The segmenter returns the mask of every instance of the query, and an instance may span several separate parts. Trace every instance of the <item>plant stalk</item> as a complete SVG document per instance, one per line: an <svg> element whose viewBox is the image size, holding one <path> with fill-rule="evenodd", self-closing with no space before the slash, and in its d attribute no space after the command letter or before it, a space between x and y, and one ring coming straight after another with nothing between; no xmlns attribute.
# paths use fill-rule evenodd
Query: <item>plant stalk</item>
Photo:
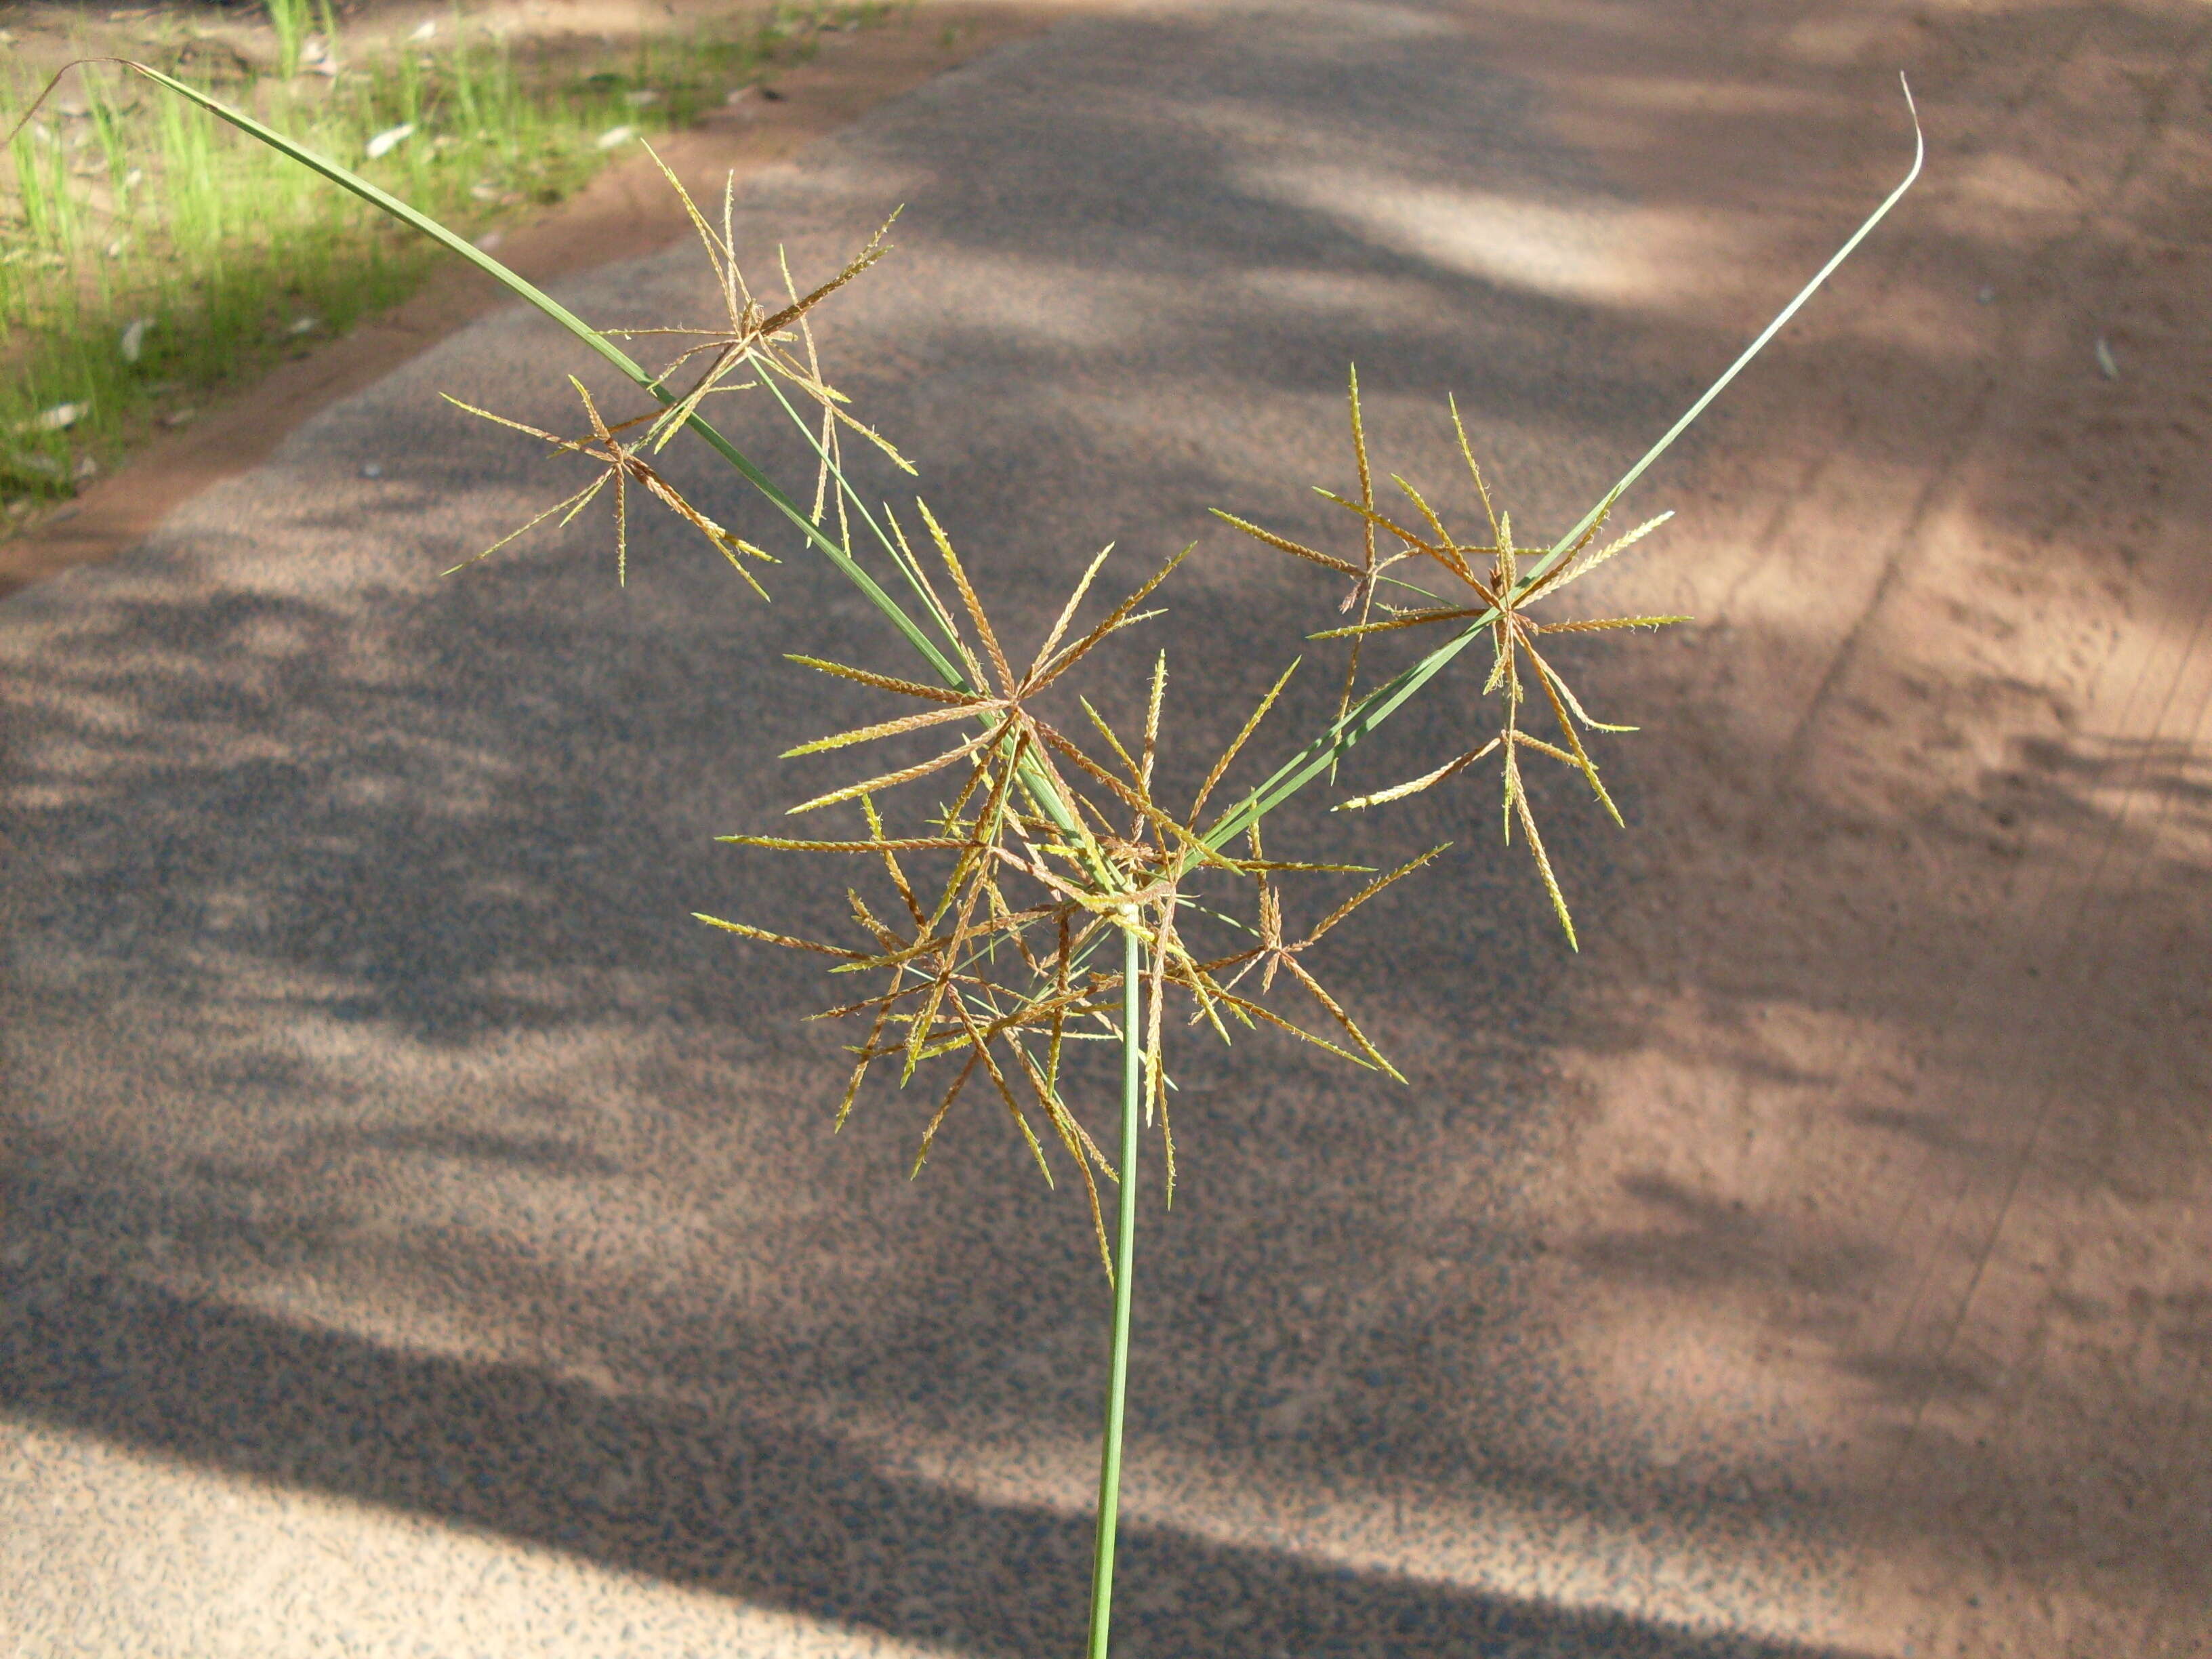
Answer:
<svg viewBox="0 0 2212 1659"><path fill-rule="evenodd" d="M665 406L678 398L608 338L471 243L348 170L182 82L131 59L82 59L118 64L203 107L437 241L538 308ZM1378 726L1484 633L1494 613L1486 614L1344 714L1212 826L1202 839L1218 850L1316 776L1333 770L1347 750ZM1915 155L1906 176L1716 381L1523 579L1532 584L1569 552L1586 529L1670 447L1887 216L1917 179L1924 160L1924 143L1907 85L1904 91L1914 123ZM969 690L965 675L870 574L754 464L695 410L686 422L866 597L948 685ZM1058 826L1088 842L1088 830L1031 764L1024 766L1024 787ZM842 469L834 467L838 485L889 550L890 545ZM1187 868L1194 856L1187 848L1176 856L1176 870Z"/></svg>
<svg viewBox="0 0 2212 1659"><path fill-rule="evenodd" d="M1117 1235L1115 1252L1114 1313L1100 1472L1100 1486L1087 1659L1108 1659L1130 1343L1138 1168L1143 1101L1141 996L1143 963L1139 933L1133 926L1124 928L1123 1041L1123 1089Z"/></svg>

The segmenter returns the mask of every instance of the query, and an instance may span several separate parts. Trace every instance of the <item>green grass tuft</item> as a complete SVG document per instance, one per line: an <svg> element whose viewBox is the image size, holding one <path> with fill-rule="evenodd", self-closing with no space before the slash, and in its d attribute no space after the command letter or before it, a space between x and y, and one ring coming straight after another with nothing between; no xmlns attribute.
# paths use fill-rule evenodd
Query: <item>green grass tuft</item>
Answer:
<svg viewBox="0 0 2212 1659"><path fill-rule="evenodd" d="M37 504L55 502L220 390L404 298L439 257L435 247L203 111L150 90L110 65L82 66L0 154L0 537L35 520ZM888 3L781 6L727 33L647 38L585 60L526 57L501 35L456 19L427 41L404 41L371 56L337 41L331 17L302 0L268 0L283 69L298 71L316 25L315 62L339 64L336 75L283 73L227 82L222 97L471 235L572 193L624 148L598 143L618 126L647 135L684 127L825 27L873 21L893 11ZM41 83L0 68L0 133L13 126Z"/></svg>

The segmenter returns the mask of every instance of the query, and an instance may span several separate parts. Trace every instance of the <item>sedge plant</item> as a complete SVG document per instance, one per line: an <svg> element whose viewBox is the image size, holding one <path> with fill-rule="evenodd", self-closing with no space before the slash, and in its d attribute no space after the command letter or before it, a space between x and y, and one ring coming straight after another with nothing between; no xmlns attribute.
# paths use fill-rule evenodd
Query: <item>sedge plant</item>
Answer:
<svg viewBox="0 0 2212 1659"><path fill-rule="evenodd" d="M100 63L79 67L69 99L33 109L36 85L0 53L0 500L16 514L72 494L79 482L162 428L188 422L219 389L399 301L425 276L436 252L356 197L333 191L283 156L185 100L155 95ZM340 40L325 3L267 0L278 64L224 92L227 101L432 213L448 227L495 238L517 213L572 193L638 137L684 128L824 30L870 25L888 14L881 0L775 0L750 18L622 46L532 50L459 12L428 40ZM301 73L303 41L319 37L322 73Z"/></svg>
<svg viewBox="0 0 2212 1659"><path fill-rule="evenodd" d="M847 757L886 741L933 735L942 747L915 763L858 766L788 809L810 835L737 832L726 842L854 867L843 939L800 938L753 920L697 917L738 939L823 957L842 989L819 1018L846 1023L856 1040L834 1122L842 1127L874 1074L926 1084L912 1172L919 1176L948 1115L964 1097L994 1098L1049 1182L1055 1143L1085 1188L1111 1304L1087 1659L1109 1654L1133 1293L1139 1159L1145 1130L1159 1130L1166 1194L1174 1192L1170 1033L1217 1038L1266 1025L1346 1063L1404 1080L1306 958L1346 916L1436 857L1440 847L1392 870L1274 856L1262 837L1267 814L1319 780L1474 646L1490 647L1482 689L1498 711L1488 732L1413 779L1338 802L1338 811L1376 809L1495 762L1505 839L1522 838L1571 948L1574 922L1522 777L1524 760L1568 767L1619 821L1590 749L1597 738L1633 729L1594 720L1538 641L1550 635L1665 627L1681 617L1559 617L1548 602L1659 527L1666 514L1606 539L1618 501L1884 218L1918 177L1925 152L1914 115L1915 155L1907 175L1727 369L1563 536L1522 545L1484 475L1455 405L1449 413L1480 520L1464 539L1415 487L1393 477L1402 504L1377 495L1354 374L1347 390L1357 495L1324 493L1349 515L1343 552L1310 546L1224 512L1233 528L1351 585L1337 601L1355 620L1312 636L1349 641L1335 714L1257 783L1223 793L1290 678L1288 669L1252 710L1187 805L1161 798L1160 758L1171 741L1169 663L1157 655L1138 694L1142 724L1119 730L1080 692L1081 725L1047 714L1045 694L1075 688L1100 666L1099 646L1158 614L1146 606L1192 550L1176 554L1109 606L1091 599L1111 549L1088 560L1050 628L1029 648L993 622L975 563L922 500L905 517L860 491L843 447L856 434L908 472L913 468L824 376L814 313L887 250L880 232L844 268L805 292L781 268L781 296L757 295L738 265L728 189L718 228L684 195L725 314L704 328L595 329L441 222L351 170L158 70L131 63L131 73L204 109L485 272L564 328L635 388L635 408L612 421L578 381L586 428L568 437L460 404L598 472L478 558L611 492L617 581L628 578L628 514L633 489L684 519L764 599L775 556L702 514L653 460L679 435L701 441L751 487L787 532L853 582L916 656L911 678L801 654L793 665L882 696L881 717L802 743L787 757ZM818 462L810 504L769 477L715 422L737 395L750 395L805 435ZM1109 1043L1121 1055L1117 1128L1095 1133L1065 1060L1077 1042ZM1389 679L1362 690L1362 653L1375 635L1430 630L1448 635ZM633 359L623 339L689 342L657 370ZM1321 916L1299 933L1291 914Z"/></svg>

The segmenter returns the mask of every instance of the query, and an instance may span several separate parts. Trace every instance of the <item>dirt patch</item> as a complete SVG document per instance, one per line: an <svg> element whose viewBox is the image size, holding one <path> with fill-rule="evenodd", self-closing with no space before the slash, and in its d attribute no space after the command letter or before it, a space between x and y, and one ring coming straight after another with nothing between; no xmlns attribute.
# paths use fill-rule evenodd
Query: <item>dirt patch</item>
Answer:
<svg viewBox="0 0 2212 1659"><path fill-rule="evenodd" d="M109 558L142 539L171 509L212 483L255 466L302 420L374 380L511 296L488 277L453 261L402 304L348 335L283 364L266 378L201 410L190 425L152 441L127 465L37 526L0 545L0 596L73 565ZM1047 3L945 3L919 5L866 30L825 33L812 59L778 69L768 83L656 147L695 196L714 195L732 172L741 179L979 52L1042 27L1068 9ZM680 205L646 155L634 152L568 200L502 232L495 247L501 262L534 283L653 251L689 234ZM512 7L517 28L536 28L549 44L578 29L597 34L639 27L638 7L528 4ZM35 61L66 62L71 50L58 6L0 9L0 22ZM219 13L198 35L258 61L268 31ZM185 26L146 7L107 27L118 38L76 31L88 50L126 50L126 30ZM432 8L378 7L360 27L399 36L439 15ZM651 8L658 27L703 18L713 8ZM188 5L170 11L194 18L214 9Z"/></svg>
<svg viewBox="0 0 2212 1659"><path fill-rule="evenodd" d="M2212 508L2209 19L2201 5L1836 3L1479 4L1468 14L1504 61L1545 85L1550 119L1635 192L1616 245L1666 258L1620 285L1663 373L1700 385L1905 168L1911 142L1896 75L1910 73L1931 147L1926 181L1638 501L1681 508L1669 553L1627 574L1628 608L1693 612L1700 624L1674 644L1605 661L1605 702L1650 723L1624 758L1644 821L1589 956L1613 1014L1570 1063L1583 1109L1553 1193L1564 1266L1598 1288L1582 1310L1588 1363L1639 1383L1655 1416L1699 1433L1700 1378L1754 1379L1790 1436L1826 1448L1811 1477L1849 1517L1842 1547L1863 1564L1851 1634L1868 1653L2201 1655L2212 1587L2212 1471L2202 1406L2212 1351L2212 1054L2203 964L2212 951L2212 580L2202 551Z"/></svg>

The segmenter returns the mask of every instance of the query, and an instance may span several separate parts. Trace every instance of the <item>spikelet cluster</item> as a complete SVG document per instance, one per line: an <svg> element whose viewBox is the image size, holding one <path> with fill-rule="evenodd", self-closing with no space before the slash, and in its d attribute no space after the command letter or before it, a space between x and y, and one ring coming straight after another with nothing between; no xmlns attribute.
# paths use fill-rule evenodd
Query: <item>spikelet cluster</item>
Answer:
<svg viewBox="0 0 2212 1659"><path fill-rule="evenodd" d="M1516 545L1510 514L1498 509L1454 402L1449 410L1457 444L1486 521L1487 540L1460 541L1413 484L1392 474L1419 524L1410 528L1377 507L1355 369L1349 383L1350 425L1358 483L1358 500L1323 489L1318 493L1357 517L1364 544L1358 562L1295 542L1224 512L1217 516L1266 544L1352 580L1340 608L1358 620L1310 636L1352 641L1339 712L1340 724L1353 706L1364 641L1377 634L1455 623L1485 628L1492 648L1492 666L1481 691L1501 701L1501 716L1492 734L1427 772L1400 784L1340 803L1337 811L1374 807L1425 791L1494 755L1498 757L1503 785L1503 828L1509 843L1518 824L1567 939L1576 942L1572 919L1541 839L1520 767L1523 754L1539 755L1573 768L1618 825L1621 817L1583 738L1585 732L1626 733L1637 728L1594 720L1536 642L1538 636L1658 627L1692 620L1678 615L1541 620L1529 608L1557 594L1647 536L1673 515L1663 513L1601 546L1595 545L1613 506L1610 497L1572 543L1558 549ZM1542 692L1560 741L1541 738L1523 722L1531 684ZM1458 602L1389 571L1401 564L1466 592ZM1401 605L1381 595L1383 586L1430 600L1425 605ZM1378 549L1378 536L1395 545L1385 553Z"/></svg>
<svg viewBox="0 0 2212 1659"><path fill-rule="evenodd" d="M506 547L550 518L565 526L612 482L618 583L627 583L628 489L638 486L702 533L763 599L768 594L747 561L774 563L774 556L716 523L681 495L653 459L713 397L763 390L790 410L793 394L817 410L819 463L811 511L818 524L831 499L831 478L839 475L843 434L858 434L909 474L915 469L887 440L850 414L848 398L824 379L810 316L816 307L877 263L888 250L889 220L833 277L801 295L780 248L777 260L787 297L774 307L756 297L736 258L733 231L734 174L726 183L720 231L711 226L676 176L655 153L653 158L678 194L706 252L725 317L714 327L611 329L602 332L624 337L672 337L690 341L655 376L665 398L644 412L609 426L586 387L570 375L590 427L582 435L568 437L447 398L458 409L548 442L554 455L572 454L599 465L598 477L459 566L460 570ZM674 391L678 377L689 373L690 384L678 394ZM842 522L845 503L842 491L835 498Z"/></svg>
<svg viewBox="0 0 2212 1659"><path fill-rule="evenodd" d="M1275 1027L1359 1066L1399 1075L1302 957L1358 907L1443 849L1381 875L1358 866L1285 862L1266 857L1255 828L1233 854L1211 844L1201 827L1207 805L1290 679L1279 679L1212 766L1187 808L1170 811L1156 793L1167 676L1164 655L1153 665L1141 733L1127 742L1085 697L1083 742L1046 717L1038 702L1109 638L1157 613L1140 609L1184 556L1178 554L1086 629L1076 623L1108 554L1092 559L1036 651L1020 665L1008 655L952 543L925 505L919 509L942 575L935 580L892 519L899 558L957 659L962 684L927 684L807 656L798 665L908 701L909 712L799 745L794 758L945 727L957 740L929 758L838 786L790 809L796 814L857 806L866 833L847 840L736 834L726 842L789 853L863 859L879 866L890 899L874 905L850 889L851 942L814 940L708 915L699 920L750 939L826 956L869 988L814 1018L852 1022L860 1036L837 1121L845 1121L872 1069L890 1065L903 1086L933 1061L942 1074L913 1163L918 1175L946 1117L971 1086L988 1087L1050 1180L1042 1127L1072 1155L1088 1195L1103 1260L1108 1257L1097 1179L1115 1172L1066 1096L1062 1063L1071 1041L1121 1040L1123 951L1102 948L1133 933L1141 945L1145 1109L1164 1133L1170 1199L1176 1174L1164 1031L1171 1018L1229 1039L1233 1028ZM1299 939L1286 938L1281 884L1288 878L1330 873L1370 876ZM879 801L909 802L933 782L939 804L888 830ZM1241 934L1233 949L1212 951L1193 938L1194 918ZM1303 1021L1267 1005L1279 983L1301 990L1310 1015Z"/></svg>

